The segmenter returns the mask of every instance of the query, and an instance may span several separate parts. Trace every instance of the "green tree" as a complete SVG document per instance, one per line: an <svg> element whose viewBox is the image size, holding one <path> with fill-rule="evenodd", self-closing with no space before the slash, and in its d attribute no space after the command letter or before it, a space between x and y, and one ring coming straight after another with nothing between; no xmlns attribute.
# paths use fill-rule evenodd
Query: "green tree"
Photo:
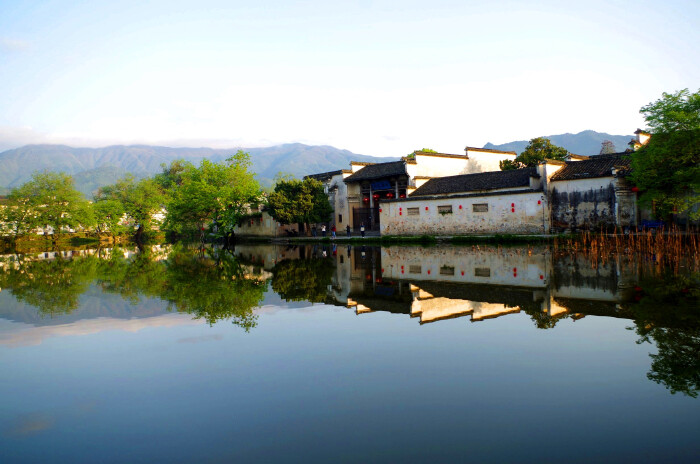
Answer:
<svg viewBox="0 0 700 464"><path fill-rule="evenodd" d="M6 214L6 219L12 226L14 232L18 234L26 233L37 228L42 228L46 234L50 226L55 234L64 233L68 228L89 227L93 225L94 219L90 205L74 187L72 176L63 173L47 172L35 172L30 180L21 186L12 190L8 198Z"/></svg>
<svg viewBox="0 0 700 464"><path fill-rule="evenodd" d="M549 139L541 137L531 139L524 151L513 160L503 160L498 163L501 170L511 170L535 166L545 159L559 160L563 161L569 153L565 148L553 145Z"/></svg>
<svg viewBox="0 0 700 464"><path fill-rule="evenodd" d="M407 159L414 159L415 157L416 152L434 153L438 153L438 152L432 149L428 148L423 148L419 150L415 150L411 153L406 156Z"/></svg>
<svg viewBox="0 0 700 464"><path fill-rule="evenodd" d="M155 175L154 180L164 194L170 196L178 186L182 185L183 173L193 167L192 163L181 159L171 161L170 165L163 163L160 165L162 172Z"/></svg>
<svg viewBox="0 0 700 464"><path fill-rule="evenodd" d="M323 184L318 180L307 178L301 181L297 180L281 181L276 184L274 191L269 195L268 200L269 213L277 221L284 224L304 223L308 232L309 224L330 221L333 209L324 190Z"/></svg>
<svg viewBox="0 0 700 464"><path fill-rule="evenodd" d="M194 228L201 231L206 226L216 222L221 235L229 235L237 223L248 211L249 206L256 203L260 195L260 187L253 173L249 170L250 164L249 155L241 150L221 164L203 160L198 168L190 165L184 167L180 174L180 184L173 190L167 206L166 228L178 232Z"/></svg>
<svg viewBox="0 0 700 464"><path fill-rule="evenodd" d="M155 225L159 225L159 220L154 216L162 210L164 199L163 193L153 179L144 179L137 181L133 175L128 175L115 184L101 188L95 197L96 202L111 200L119 202L128 216L136 223L135 240L141 244L145 235Z"/></svg>
<svg viewBox="0 0 700 464"><path fill-rule="evenodd" d="M98 233L104 233L108 232L114 236L124 232L126 228L121 222L125 212L124 206L120 201L113 199L106 199L104 200L95 202L93 205L93 209L95 218L95 226Z"/></svg>
<svg viewBox="0 0 700 464"><path fill-rule="evenodd" d="M697 208L700 189L700 91L691 94L687 88L672 94L663 93L662 98L641 108L640 111L644 116L652 135L649 142L631 155L632 170L631 181L641 190L640 203L644 205L655 205L655 216L662 218L669 218L671 214L688 212L691 218L700 217L700 209Z"/></svg>

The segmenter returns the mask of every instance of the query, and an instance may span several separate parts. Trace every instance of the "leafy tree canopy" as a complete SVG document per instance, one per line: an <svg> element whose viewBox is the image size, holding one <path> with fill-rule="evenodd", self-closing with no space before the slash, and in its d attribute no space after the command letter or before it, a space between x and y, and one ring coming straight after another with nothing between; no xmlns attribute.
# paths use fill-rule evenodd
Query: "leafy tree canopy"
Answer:
<svg viewBox="0 0 700 464"><path fill-rule="evenodd" d="M239 150L235 155L220 163L214 163L208 160L203 160L198 167L186 164L178 174L180 184L173 189L167 207L166 227L171 230L180 231L190 228L201 229L215 221L220 229L231 231L241 217L246 214L250 204L256 204L260 195L260 187L253 173L249 171L250 163L248 154Z"/></svg>
<svg viewBox="0 0 700 464"><path fill-rule="evenodd" d="M671 214L689 212L692 219L700 216L700 212L697 207L700 188L700 91L691 94L685 89L672 94L664 93L660 99L641 108L639 112L643 114L652 134L649 142L631 155L632 163L631 181L642 191L640 202L646 205L654 204L657 217L668 218Z"/></svg>
<svg viewBox="0 0 700 464"><path fill-rule="evenodd" d="M136 231L136 238L139 242L146 231L150 230L153 225L158 222L153 216L162 209L165 197L153 179L144 179L137 181L133 175L128 175L115 184L101 188L95 197L95 203L110 200L118 202L122 205L125 212L130 217L136 222L139 227Z"/></svg>
<svg viewBox="0 0 700 464"><path fill-rule="evenodd" d="M330 220L333 209L324 191L323 184L318 180L308 178L300 180L279 181L268 198L269 213L274 219L283 224L302 223L307 224L325 222Z"/></svg>
<svg viewBox="0 0 700 464"><path fill-rule="evenodd" d="M535 166L545 159L564 160L569 153L565 148L553 145L549 139L541 137L531 139L524 151L513 160L503 160L498 163L501 170L511 170Z"/></svg>
<svg viewBox="0 0 700 464"><path fill-rule="evenodd" d="M647 124L652 134L691 130L696 130L700 128L700 91L691 94L688 89L684 89L671 94L664 92L659 100L642 107L640 111L644 116Z"/></svg>
<svg viewBox="0 0 700 464"><path fill-rule="evenodd" d="M94 220L89 203L83 198L82 194L75 189L72 177L64 173L46 172L35 172L30 180L21 186L12 190L8 198L8 206L5 220L12 224L15 233L26 233L36 228L45 228L49 226L57 233L63 233L66 228L87 227L93 225Z"/></svg>

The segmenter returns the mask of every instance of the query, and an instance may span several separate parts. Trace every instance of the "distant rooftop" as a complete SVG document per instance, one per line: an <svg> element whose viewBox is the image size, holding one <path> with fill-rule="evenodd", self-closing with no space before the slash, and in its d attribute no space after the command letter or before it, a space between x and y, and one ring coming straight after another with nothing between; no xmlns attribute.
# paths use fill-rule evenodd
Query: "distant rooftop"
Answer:
<svg viewBox="0 0 700 464"><path fill-rule="evenodd" d="M337 171L333 171L320 173L308 175L303 178L309 178L314 179L323 182L330 180L333 176L338 175L343 173L343 170L335 170Z"/></svg>
<svg viewBox="0 0 700 464"><path fill-rule="evenodd" d="M592 156L587 160L566 162L566 165L552 176L551 181L556 181L571 180L612 176L612 170L616 168L622 171L629 171L631 164L631 160L628 153L624 152L611 154Z"/></svg>
<svg viewBox="0 0 700 464"><path fill-rule="evenodd" d="M345 182L354 182L366 180L371 180L386 177L401 175L407 175L404 160L398 161L374 164L367 165L361 169L345 179Z"/></svg>

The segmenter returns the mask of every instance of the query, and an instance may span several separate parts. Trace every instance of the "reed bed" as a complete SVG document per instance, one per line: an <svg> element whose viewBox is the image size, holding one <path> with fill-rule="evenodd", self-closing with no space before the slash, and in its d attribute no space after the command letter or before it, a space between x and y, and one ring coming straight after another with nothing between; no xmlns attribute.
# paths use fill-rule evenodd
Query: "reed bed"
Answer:
<svg viewBox="0 0 700 464"><path fill-rule="evenodd" d="M677 272L682 269L687 271L696 272L700 270L700 234L696 231L682 231L674 226L664 229L652 230L636 233L620 234L608 234L601 232L586 232L566 237L558 237L554 240L553 247L555 254L566 254L584 256L589 259L594 266L601 262L605 263L608 259L624 259L630 261L641 262Z"/></svg>

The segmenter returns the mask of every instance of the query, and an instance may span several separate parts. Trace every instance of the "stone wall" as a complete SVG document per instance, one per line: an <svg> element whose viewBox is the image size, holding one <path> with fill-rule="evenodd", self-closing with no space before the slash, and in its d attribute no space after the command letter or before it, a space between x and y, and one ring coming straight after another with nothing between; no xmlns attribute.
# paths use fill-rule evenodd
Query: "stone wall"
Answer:
<svg viewBox="0 0 700 464"><path fill-rule="evenodd" d="M438 198L432 197L383 202L380 214L381 235L456 235L479 234L540 234L549 232L549 217L544 193L540 191L528 191L525 193L509 192L500 192L495 194L471 195Z"/></svg>
<svg viewBox="0 0 700 464"><path fill-rule="evenodd" d="M587 179L551 182L550 196L552 223L553 230L597 230L601 228L614 227L616 223L616 199L614 181L612 177L603 178Z"/></svg>
<svg viewBox="0 0 700 464"><path fill-rule="evenodd" d="M241 225L234 228L234 233L241 236L262 237L284 237L288 236L287 231L298 231L298 227L296 224L290 225L280 225L266 212L262 212L262 216L244 220Z"/></svg>

